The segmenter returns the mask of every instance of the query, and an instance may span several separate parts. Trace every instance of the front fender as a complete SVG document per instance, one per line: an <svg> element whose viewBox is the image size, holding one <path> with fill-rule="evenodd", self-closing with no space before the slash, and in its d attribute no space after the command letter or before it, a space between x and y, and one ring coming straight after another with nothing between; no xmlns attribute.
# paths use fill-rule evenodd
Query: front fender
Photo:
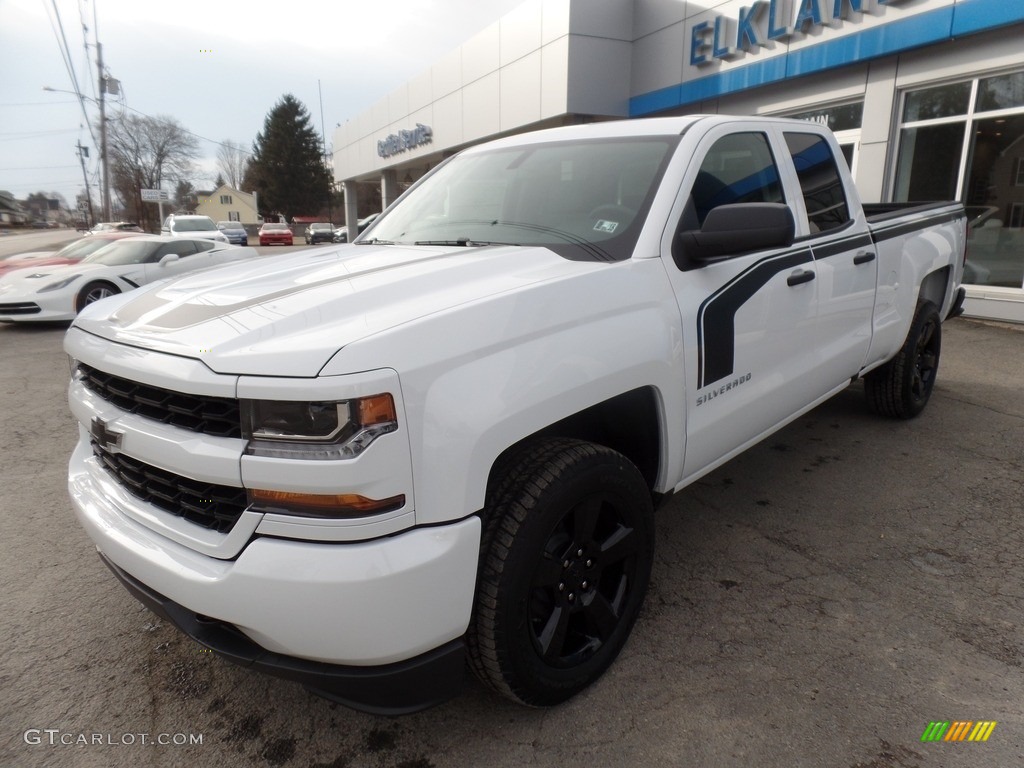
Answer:
<svg viewBox="0 0 1024 768"><path fill-rule="evenodd" d="M579 275L513 291L446 311L362 341L341 351L334 362L355 371L375 360L407 358L397 367L405 396L413 458L417 524L444 522L474 513L484 506L487 479L494 461L505 449L543 428L591 406L640 387L652 387L658 395L663 424L660 468L655 490L668 489L681 470L684 435L683 358L679 314L659 259L583 266Z"/></svg>

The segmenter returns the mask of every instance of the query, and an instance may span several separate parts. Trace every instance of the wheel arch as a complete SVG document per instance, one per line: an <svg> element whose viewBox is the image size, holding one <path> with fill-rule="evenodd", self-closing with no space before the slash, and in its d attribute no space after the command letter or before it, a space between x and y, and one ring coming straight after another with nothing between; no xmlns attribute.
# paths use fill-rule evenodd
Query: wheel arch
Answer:
<svg viewBox="0 0 1024 768"><path fill-rule="evenodd" d="M941 316L943 309L948 308L947 297L950 292L949 287L950 267L946 266L929 273L922 279L915 308L924 302L932 302L939 310Z"/></svg>
<svg viewBox="0 0 1024 768"><path fill-rule="evenodd" d="M489 490L504 459L517 452L523 445L541 438L550 437L572 438L606 446L625 456L638 468L650 491L654 492L663 461L663 434L660 399L654 387L646 386L628 391L595 404L525 436L506 448L491 465L487 485Z"/></svg>

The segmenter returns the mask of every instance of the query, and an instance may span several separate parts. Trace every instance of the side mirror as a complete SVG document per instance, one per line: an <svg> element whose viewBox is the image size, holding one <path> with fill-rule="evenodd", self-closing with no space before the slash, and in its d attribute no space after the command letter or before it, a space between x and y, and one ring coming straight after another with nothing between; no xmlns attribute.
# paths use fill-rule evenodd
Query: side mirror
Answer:
<svg viewBox="0 0 1024 768"><path fill-rule="evenodd" d="M173 253L170 253L165 255L160 259L159 264L162 266L166 266L169 264L179 260L181 255Z"/></svg>
<svg viewBox="0 0 1024 768"><path fill-rule="evenodd" d="M701 229L681 232L678 236L681 248L688 259L701 262L715 262L753 251L786 247L792 244L795 232L795 224L791 210L787 205L779 203L740 203L718 206L709 212Z"/></svg>

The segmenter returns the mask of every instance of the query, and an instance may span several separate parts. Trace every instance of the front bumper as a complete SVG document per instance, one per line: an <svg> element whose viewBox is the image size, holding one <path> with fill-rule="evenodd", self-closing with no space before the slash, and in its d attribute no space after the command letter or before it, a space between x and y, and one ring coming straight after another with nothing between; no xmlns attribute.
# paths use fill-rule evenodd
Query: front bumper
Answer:
<svg viewBox="0 0 1024 768"><path fill-rule="evenodd" d="M71 291L59 290L54 292L36 293L26 295L0 298L0 322L48 322L73 320L76 314L74 304L75 294Z"/></svg>
<svg viewBox="0 0 1024 768"><path fill-rule="evenodd" d="M162 535L139 519L137 510L96 458L84 437L74 451L69 467L69 492L76 516L104 558L154 599L142 602L171 605L165 611L182 630L230 658L232 647L245 648L232 659L293 679L351 706L383 711L391 706L365 692L375 689L377 679L434 679L451 671L456 648L468 625L473 599L480 538L480 519L473 517L443 526L413 528L397 534L358 542L318 542L251 533L230 559L213 556ZM400 696L390 711L407 711L433 703L437 695L429 689ZM225 536L197 528L197 535L218 539L231 538L237 531ZM220 628L214 633L198 631L212 622Z"/></svg>
<svg viewBox="0 0 1024 768"><path fill-rule="evenodd" d="M231 662L299 683L317 694L355 709L375 714L394 715L407 714L431 707L457 695L461 688L464 671L464 642L459 638L412 659L378 667L360 667L333 665L298 659L266 651L233 627L197 614L153 591L118 567L101 553L100 557L131 594L156 614L198 642Z"/></svg>

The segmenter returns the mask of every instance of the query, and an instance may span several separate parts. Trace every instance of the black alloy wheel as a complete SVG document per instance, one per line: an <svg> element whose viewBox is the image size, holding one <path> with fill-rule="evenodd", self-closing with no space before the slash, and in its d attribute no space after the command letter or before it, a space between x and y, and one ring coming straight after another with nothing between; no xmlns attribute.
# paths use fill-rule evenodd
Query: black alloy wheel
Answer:
<svg viewBox="0 0 1024 768"><path fill-rule="evenodd" d="M941 350L941 320L938 309L932 302L923 301L918 306L903 346L892 360L871 372L865 378L865 394L869 407L880 415L903 419L913 418L922 412L930 399L936 381Z"/></svg>
<svg viewBox="0 0 1024 768"><path fill-rule="evenodd" d="M554 438L532 443L505 464L490 494L482 552L478 598L468 637L473 669L486 684L509 698L531 705L548 706L570 698L599 678L620 652L629 635L646 592L653 555L653 511L650 492L637 468L620 454L608 448L580 441Z"/></svg>

